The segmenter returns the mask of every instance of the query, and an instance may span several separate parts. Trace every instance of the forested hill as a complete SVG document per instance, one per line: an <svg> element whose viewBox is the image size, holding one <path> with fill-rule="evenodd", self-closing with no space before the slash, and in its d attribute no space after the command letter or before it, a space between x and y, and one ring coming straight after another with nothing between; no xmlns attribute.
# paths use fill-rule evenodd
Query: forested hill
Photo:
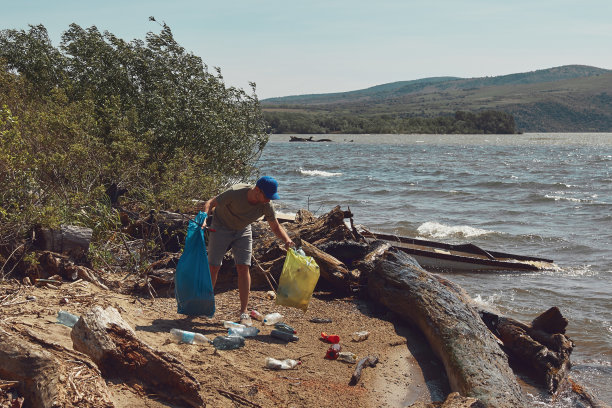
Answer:
<svg viewBox="0 0 612 408"><path fill-rule="evenodd" d="M389 83L357 91L324 94L291 96L267 99L260 101L269 118L277 112L296 112L340 115L364 118L385 115L395 118L430 118L454 115L458 110L476 113L484 111L498 111L513 115L517 130L525 132L545 131L612 131L612 70L580 65L568 65L559 67L500 76L476 78L439 77Z"/></svg>

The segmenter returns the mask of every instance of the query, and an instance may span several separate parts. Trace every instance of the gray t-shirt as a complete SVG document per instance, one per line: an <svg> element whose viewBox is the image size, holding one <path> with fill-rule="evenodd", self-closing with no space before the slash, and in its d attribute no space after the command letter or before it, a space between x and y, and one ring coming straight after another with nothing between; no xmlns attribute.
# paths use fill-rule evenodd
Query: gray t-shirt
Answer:
<svg viewBox="0 0 612 408"><path fill-rule="evenodd" d="M236 184L216 197L217 203L214 214L226 227L237 231L243 229L258 219L263 215L267 221L272 221L276 219L275 213L270 203L252 204L248 202L247 193L254 186L247 184Z"/></svg>

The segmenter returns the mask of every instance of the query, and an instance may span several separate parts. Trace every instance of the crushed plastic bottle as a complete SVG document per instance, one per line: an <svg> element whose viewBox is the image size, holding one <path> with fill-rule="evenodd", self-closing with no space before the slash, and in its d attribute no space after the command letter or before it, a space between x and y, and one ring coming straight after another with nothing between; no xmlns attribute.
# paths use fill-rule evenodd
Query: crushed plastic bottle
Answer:
<svg viewBox="0 0 612 408"><path fill-rule="evenodd" d="M270 334L271 336L288 342L291 341L298 341L299 337L294 334L286 332L287 331L277 330L272 330Z"/></svg>
<svg viewBox="0 0 612 408"><path fill-rule="evenodd" d="M297 332L293 327L283 322L278 322L274 324L275 329L282 330L280 331L285 331L292 334L296 334Z"/></svg>
<svg viewBox="0 0 612 408"><path fill-rule="evenodd" d="M352 340L356 342L364 341L365 340L369 337L370 333L371 332L365 331L360 331L352 333Z"/></svg>
<svg viewBox="0 0 612 408"><path fill-rule="evenodd" d="M212 343L207 337L200 333L196 333L173 328L170 332L174 339L182 343L193 344L207 344Z"/></svg>
<svg viewBox="0 0 612 408"><path fill-rule="evenodd" d="M223 321L223 326L226 328L236 328L241 327L239 328L244 328L247 326L242 324L230 321Z"/></svg>
<svg viewBox="0 0 612 408"><path fill-rule="evenodd" d="M259 321L263 321L264 317L261 313L256 310L251 310L250 313L250 317L254 319Z"/></svg>
<svg viewBox="0 0 612 408"><path fill-rule="evenodd" d="M241 336L217 336L212 342L213 346L217 349L222 350L227 350L236 349L244 346L245 342L245 338Z"/></svg>
<svg viewBox="0 0 612 408"><path fill-rule="evenodd" d="M357 361L357 357L354 353L350 352L339 352L337 358L337 359L351 364L355 364Z"/></svg>
<svg viewBox="0 0 612 408"><path fill-rule="evenodd" d="M340 344L335 343L337 344L334 344L328 349L326 353L325 358L332 360L336 360L338 357L341 350L341 348Z"/></svg>
<svg viewBox="0 0 612 408"><path fill-rule="evenodd" d="M68 312L61 310L59 311L58 312L57 319L57 323L59 323L71 328L74 326L79 319L79 316L77 316Z"/></svg>
<svg viewBox="0 0 612 408"><path fill-rule="evenodd" d="M329 343L336 344L340 342L340 337L337 335L328 335L327 333L323 332L321 332L321 338Z"/></svg>
<svg viewBox="0 0 612 408"><path fill-rule="evenodd" d="M310 322L317 323L332 323L332 319L326 318L321 318L315 317L310 319Z"/></svg>
<svg viewBox="0 0 612 408"><path fill-rule="evenodd" d="M261 331L257 328L252 326L250 327L230 327L228 330L228 336L254 337Z"/></svg>
<svg viewBox="0 0 612 408"><path fill-rule="evenodd" d="M267 314L264 318L263 323L266 325L273 325L283 319L283 317L280 313L276 312L275 313Z"/></svg>
<svg viewBox="0 0 612 408"><path fill-rule="evenodd" d="M296 367L301 364L301 361L289 359L282 360L278 360L267 356L265 365L267 368L279 370L280 369L292 369Z"/></svg>

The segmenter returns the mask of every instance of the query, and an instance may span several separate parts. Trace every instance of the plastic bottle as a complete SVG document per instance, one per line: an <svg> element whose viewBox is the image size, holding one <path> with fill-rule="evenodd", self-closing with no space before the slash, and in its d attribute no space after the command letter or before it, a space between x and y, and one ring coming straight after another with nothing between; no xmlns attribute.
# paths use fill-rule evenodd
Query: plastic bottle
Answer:
<svg viewBox="0 0 612 408"><path fill-rule="evenodd" d="M337 359L351 364L355 364L357 361L357 357L354 353L350 352L339 352L337 358Z"/></svg>
<svg viewBox="0 0 612 408"><path fill-rule="evenodd" d="M257 328L252 326L250 327L230 327L228 330L228 336L232 336L251 337L255 336L261 331Z"/></svg>
<svg viewBox="0 0 612 408"><path fill-rule="evenodd" d="M278 322L274 324L275 329L282 330L280 331L285 331L292 334L296 334L297 332L294 328L287 324L283 322Z"/></svg>
<svg viewBox="0 0 612 408"><path fill-rule="evenodd" d="M178 341L183 343L192 344L207 344L212 343L207 337L200 333L196 333L173 328L170 331L171 335Z"/></svg>
<svg viewBox="0 0 612 408"><path fill-rule="evenodd" d="M341 350L341 348L340 344L333 344L327 351L325 357L331 360L333 360L337 359Z"/></svg>
<svg viewBox="0 0 612 408"><path fill-rule="evenodd" d="M261 313L256 310L251 310L250 313L250 317L254 319L259 321L263 321L264 317Z"/></svg>
<svg viewBox="0 0 612 408"><path fill-rule="evenodd" d="M213 346L217 349L223 350L227 350L236 349L244 346L245 342L244 337L238 336L217 336L212 342Z"/></svg>
<svg viewBox="0 0 612 408"><path fill-rule="evenodd" d="M79 319L79 316L77 316L68 312L61 310L59 311L58 312L57 319L57 323L59 323L72 328L76 323Z"/></svg>
<svg viewBox="0 0 612 408"><path fill-rule="evenodd" d="M292 359L278 360L267 356L265 365L267 368L274 369L292 369L301 364L301 361L293 360Z"/></svg>
<svg viewBox="0 0 612 408"><path fill-rule="evenodd" d="M242 324L230 321L223 321L223 326L226 328L244 328L247 326Z"/></svg>
<svg viewBox="0 0 612 408"><path fill-rule="evenodd" d="M263 323L266 325L272 325L282 320L283 316L279 313L275 312L276 313L267 314L264 318Z"/></svg>
<svg viewBox="0 0 612 408"><path fill-rule="evenodd" d="M298 341L299 337L291 333L285 332L287 331L277 330L272 330L270 334L273 337L286 341Z"/></svg>
<svg viewBox="0 0 612 408"><path fill-rule="evenodd" d="M369 337L370 333L371 332L365 331L360 331L352 333L352 340L356 342L364 341L365 340Z"/></svg>

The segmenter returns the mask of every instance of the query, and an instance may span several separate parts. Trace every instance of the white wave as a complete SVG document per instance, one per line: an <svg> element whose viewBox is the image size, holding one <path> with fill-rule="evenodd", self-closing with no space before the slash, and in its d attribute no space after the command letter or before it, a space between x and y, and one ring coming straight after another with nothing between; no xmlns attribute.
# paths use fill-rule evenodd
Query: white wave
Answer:
<svg viewBox="0 0 612 408"><path fill-rule="evenodd" d="M563 200L573 202L585 202L589 203L593 201L594 200L589 199L579 198L569 197L557 195L546 194L544 197L548 199L553 199L554 201L558 201Z"/></svg>
<svg viewBox="0 0 612 408"><path fill-rule="evenodd" d="M498 294L494 294L487 296L485 300L480 294L477 295L472 300L477 304L483 306L493 306L496 302L501 296Z"/></svg>
<svg viewBox="0 0 612 408"><path fill-rule="evenodd" d="M326 171L316 170L305 170L301 168L298 170L300 174L311 176L329 177L338 176L342 175L342 173L327 172Z"/></svg>
<svg viewBox="0 0 612 408"><path fill-rule="evenodd" d="M467 226L450 226L434 222L426 222L417 228L417 232L422 236L435 238L458 237L473 237L495 233L495 231L486 230Z"/></svg>

